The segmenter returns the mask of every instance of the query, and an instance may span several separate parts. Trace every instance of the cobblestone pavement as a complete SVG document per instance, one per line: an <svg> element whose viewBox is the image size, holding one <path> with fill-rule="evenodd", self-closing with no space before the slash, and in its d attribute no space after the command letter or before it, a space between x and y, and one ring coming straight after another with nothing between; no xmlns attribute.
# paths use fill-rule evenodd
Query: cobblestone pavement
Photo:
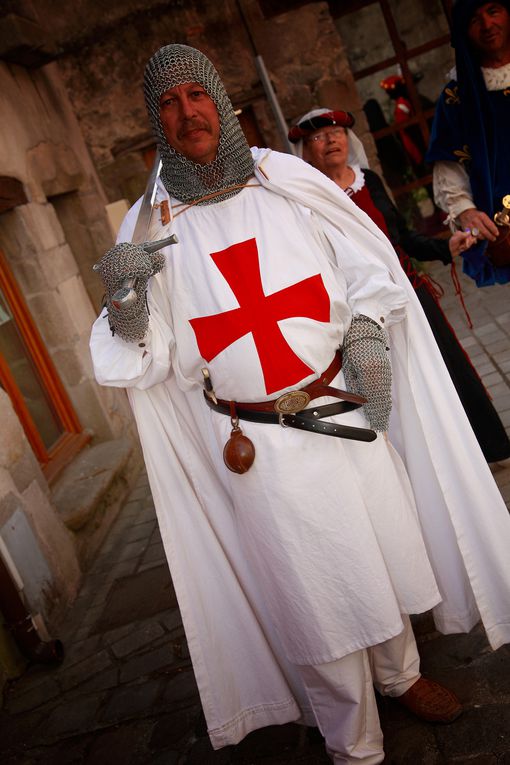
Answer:
<svg viewBox="0 0 510 765"><path fill-rule="evenodd" d="M293 724L254 732L237 746L213 752L209 744L182 627L165 560L146 476L142 475L110 534L59 634L68 651L63 665L56 670L33 666L8 689L0 716L0 749L2 765L117 765L289 765L328 765L320 735ZM470 763L478 765L510 765L510 650L506 647L491 653L479 628L466 636L441 636L435 633L427 616L415 623L425 673L448 684L460 697L466 708L462 717L450 726L425 725L387 699L379 701L387 752L385 762L397 765L447 765ZM434 268L433 275L445 285L444 307L491 394L506 426L510 428L510 311L507 286L477 290L468 279L461 279L475 328L470 332L452 290L448 268ZM510 500L510 469L497 468L494 475L508 504Z"/></svg>

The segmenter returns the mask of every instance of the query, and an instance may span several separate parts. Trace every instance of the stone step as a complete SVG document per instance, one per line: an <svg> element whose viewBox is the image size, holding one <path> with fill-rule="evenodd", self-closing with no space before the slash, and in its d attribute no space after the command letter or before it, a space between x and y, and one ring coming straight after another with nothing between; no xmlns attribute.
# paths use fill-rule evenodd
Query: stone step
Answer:
<svg viewBox="0 0 510 765"><path fill-rule="evenodd" d="M136 480L141 464L140 452L126 439L120 438L85 448L64 471L53 488L52 500L63 522L75 536L80 563L86 567L99 547L133 484Z"/></svg>

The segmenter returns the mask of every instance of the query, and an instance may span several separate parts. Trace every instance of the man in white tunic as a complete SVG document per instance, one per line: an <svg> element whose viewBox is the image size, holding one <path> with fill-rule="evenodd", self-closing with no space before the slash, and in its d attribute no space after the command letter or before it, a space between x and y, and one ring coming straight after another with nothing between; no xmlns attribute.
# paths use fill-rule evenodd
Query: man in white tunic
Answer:
<svg viewBox="0 0 510 765"><path fill-rule="evenodd" d="M294 721L319 725L333 762L375 765L385 758L372 683L428 720L451 721L461 712L453 693L419 676L419 659L408 616L435 607L436 624L446 633L471 628L481 615L494 648L509 639L508 598L510 583L503 573L510 528L505 509L433 344L428 365L445 397L435 412L434 391L415 374L416 360L406 337L409 313L418 343L431 346L429 329L399 267L391 274L394 254L384 237L332 182L297 159L265 150L250 151L216 70L202 53L186 46L170 44L156 53L146 67L145 95L163 162L154 208L170 211L166 225L153 217L148 238L155 241L174 233L179 243L155 256L130 243L141 203L132 207L119 233L119 242L98 265L106 287L106 308L94 324L90 347L99 383L126 387L136 418L163 539L177 593L212 744L216 748L236 743L257 727ZM394 387L406 402L406 411L392 415L392 428L432 519L422 533L411 486L401 459L386 436L391 405L391 372L385 328L393 326ZM456 449L482 477L459 488L447 468L457 460ZM438 448L443 439L436 421L444 419L458 444L441 457L443 472L437 469L428 444ZM482 496L494 506L494 518L479 551L476 510ZM128 277L138 277L136 301L130 308L119 307L118 291ZM361 410L358 396L346 394L345 369L351 389L367 399ZM487 594L486 578L495 575L500 585Z"/></svg>

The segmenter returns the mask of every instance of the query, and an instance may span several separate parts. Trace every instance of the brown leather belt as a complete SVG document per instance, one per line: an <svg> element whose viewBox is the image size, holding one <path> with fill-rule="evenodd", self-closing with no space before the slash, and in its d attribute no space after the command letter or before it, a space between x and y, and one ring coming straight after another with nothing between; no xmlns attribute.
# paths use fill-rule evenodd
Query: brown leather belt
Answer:
<svg viewBox="0 0 510 765"><path fill-rule="evenodd" d="M290 427L333 436L365 441L373 441L377 436L373 430L342 425L337 423L320 422L321 418L354 410L367 402L364 397L338 389L329 385L341 369L342 361L341 352L337 351L333 360L328 368L319 378L303 388L287 392L275 400L263 402L236 402L218 399L205 389L204 396L209 407L216 411L231 417L235 414L239 419L270 424L279 424L284 427ZM325 396L339 398L340 402L304 409L310 401Z"/></svg>

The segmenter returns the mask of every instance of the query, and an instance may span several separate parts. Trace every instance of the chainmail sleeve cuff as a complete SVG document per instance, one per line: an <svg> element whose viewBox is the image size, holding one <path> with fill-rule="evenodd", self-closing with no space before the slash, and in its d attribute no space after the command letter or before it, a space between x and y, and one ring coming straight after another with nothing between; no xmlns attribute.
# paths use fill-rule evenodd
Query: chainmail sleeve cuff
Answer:
<svg viewBox="0 0 510 765"><path fill-rule="evenodd" d="M388 429L391 406L391 384L392 380L391 365L388 353L389 348L387 333L377 322L370 318L361 314L357 314L353 318L351 325L345 337L343 347L343 369L346 385L348 390L363 396L367 399L367 403L363 406L364 412L370 425L374 430L383 432Z"/></svg>

